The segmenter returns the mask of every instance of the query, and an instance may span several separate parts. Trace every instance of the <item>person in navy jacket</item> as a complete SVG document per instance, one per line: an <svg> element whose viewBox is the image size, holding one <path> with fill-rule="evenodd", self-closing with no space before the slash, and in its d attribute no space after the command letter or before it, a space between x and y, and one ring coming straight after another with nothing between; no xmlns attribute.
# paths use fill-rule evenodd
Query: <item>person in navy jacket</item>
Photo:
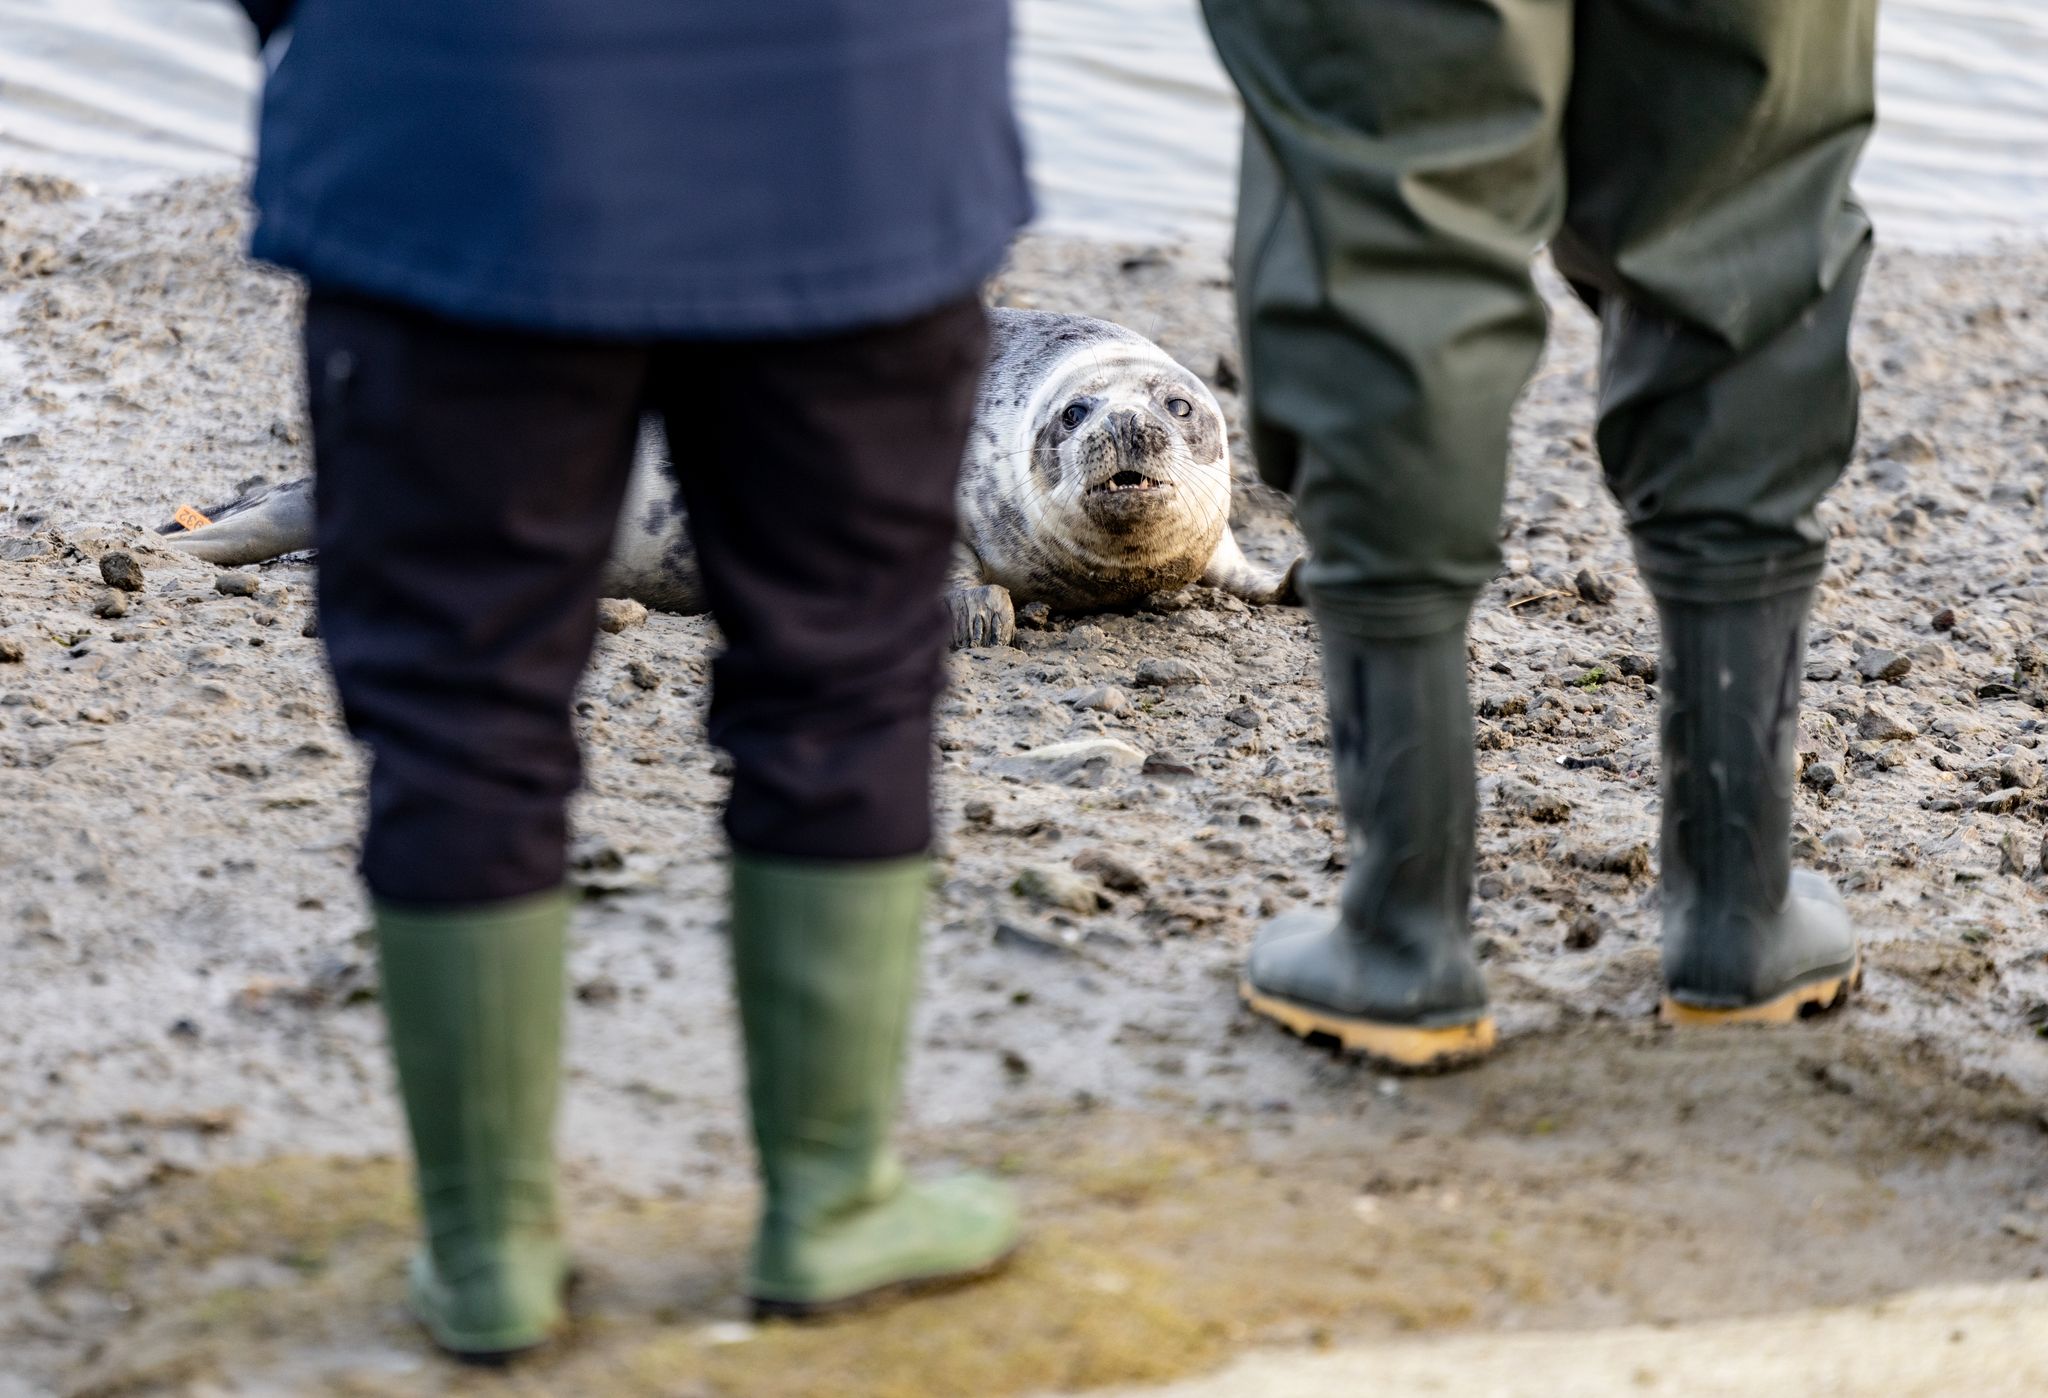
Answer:
<svg viewBox="0 0 2048 1398"><path fill-rule="evenodd" d="M714 665L710 737L731 754L732 945L765 1201L747 1286L760 1312L802 1315L994 1266L1014 1246L1015 1210L1001 1187L973 1176L911 1183L889 1149L928 867L932 704L941 686L954 488L987 339L978 289L1030 211L1007 77L1009 19L1005 0L438 0L243 0L267 47L251 252L306 278L306 380L314 431L320 621L347 723L373 755L362 870L375 913L386 1007L428 1236L411 1273L412 1306L438 1343L464 1357L496 1357L541 1343L560 1325L567 1258L557 1220L553 1157L566 926L565 805L581 774L569 704L594 642L599 580L644 412L661 414L724 649Z"/></svg>

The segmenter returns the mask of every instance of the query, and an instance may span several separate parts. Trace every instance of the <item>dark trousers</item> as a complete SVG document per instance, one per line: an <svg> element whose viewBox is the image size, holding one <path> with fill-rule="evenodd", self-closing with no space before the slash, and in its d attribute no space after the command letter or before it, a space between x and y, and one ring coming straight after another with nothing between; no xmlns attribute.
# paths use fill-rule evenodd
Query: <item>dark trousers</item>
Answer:
<svg viewBox="0 0 2048 1398"><path fill-rule="evenodd" d="M714 664L709 734L735 761L726 828L736 849L760 855L826 860L896 859L930 843L931 708L942 683L946 626L941 590L955 538L955 487L987 338L980 303L968 298L906 323L808 340L639 344L578 340L454 324L390 304L316 292L307 310L306 354L316 453L320 621L348 725L373 753L363 871L373 895L395 902L456 905L518 897L556 886L564 876L565 804L581 776L569 705L595 639L595 605L643 410L664 415L680 494L725 649Z"/></svg>

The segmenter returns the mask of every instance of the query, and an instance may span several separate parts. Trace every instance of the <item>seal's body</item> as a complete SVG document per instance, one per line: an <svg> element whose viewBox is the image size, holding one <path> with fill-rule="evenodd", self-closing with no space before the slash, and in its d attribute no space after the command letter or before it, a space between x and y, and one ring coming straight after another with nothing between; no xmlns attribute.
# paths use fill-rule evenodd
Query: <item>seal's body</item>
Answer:
<svg viewBox="0 0 2048 1398"><path fill-rule="evenodd" d="M995 308L990 313L991 348L959 487L960 555L949 598L957 644L1000 644L1014 633L1014 606L1041 602L1062 613L1115 608L1198 581L1260 604L1292 599L1292 578L1256 568L1243 556L1228 526L1231 480L1226 428L1216 400L1201 380L1143 337L1106 321L1044 312ZM606 578L606 594L630 597L658 610L693 613L708 609L685 521L670 480L670 451L657 420L650 418L643 431ZM312 482L295 480L205 512L214 521L190 532L166 525L171 542L220 565L246 564L312 545Z"/></svg>

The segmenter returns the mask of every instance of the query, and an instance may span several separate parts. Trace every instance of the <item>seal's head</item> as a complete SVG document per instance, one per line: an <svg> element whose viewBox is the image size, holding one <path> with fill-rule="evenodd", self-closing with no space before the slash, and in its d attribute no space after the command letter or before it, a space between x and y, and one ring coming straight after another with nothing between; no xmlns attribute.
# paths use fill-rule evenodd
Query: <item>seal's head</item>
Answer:
<svg viewBox="0 0 2048 1398"><path fill-rule="evenodd" d="M1227 522L1231 492L1226 427L1215 397L1197 377L1153 347L1107 341L1076 350L1040 384L1032 412L1028 487L1063 524L1071 547L1108 567L1126 560L1147 563L1168 555L1206 560Z"/></svg>

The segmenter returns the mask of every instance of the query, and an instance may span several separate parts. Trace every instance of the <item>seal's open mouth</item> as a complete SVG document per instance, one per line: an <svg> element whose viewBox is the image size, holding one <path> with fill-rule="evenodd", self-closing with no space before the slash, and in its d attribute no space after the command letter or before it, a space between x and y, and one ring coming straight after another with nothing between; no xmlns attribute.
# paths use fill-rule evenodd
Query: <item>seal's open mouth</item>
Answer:
<svg viewBox="0 0 2048 1398"><path fill-rule="evenodd" d="M1111 494L1172 489L1172 482L1153 478L1135 470L1123 470L1090 488L1090 494Z"/></svg>

